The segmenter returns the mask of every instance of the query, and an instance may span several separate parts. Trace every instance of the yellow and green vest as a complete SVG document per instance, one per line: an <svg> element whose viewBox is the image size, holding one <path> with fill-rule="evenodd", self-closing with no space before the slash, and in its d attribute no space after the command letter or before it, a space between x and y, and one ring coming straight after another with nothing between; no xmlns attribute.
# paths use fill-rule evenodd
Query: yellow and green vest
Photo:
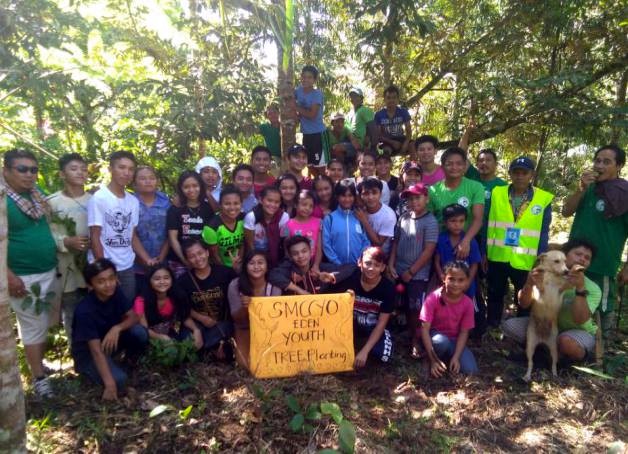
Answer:
<svg viewBox="0 0 628 454"><path fill-rule="evenodd" d="M513 268L523 270L531 270L537 258L543 220L543 213L555 195L533 186L533 196L516 221L509 201L508 186L498 186L493 189L487 229L487 258L491 261L509 263Z"/></svg>

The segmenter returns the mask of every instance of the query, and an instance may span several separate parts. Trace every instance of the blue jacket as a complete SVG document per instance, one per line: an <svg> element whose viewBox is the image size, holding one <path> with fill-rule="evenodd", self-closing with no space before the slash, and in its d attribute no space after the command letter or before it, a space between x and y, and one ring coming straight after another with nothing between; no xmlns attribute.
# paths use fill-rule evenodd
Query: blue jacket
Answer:
<svg viewBox="0 0 628 454"><path fill-rule="evenodd" d="M324 254L330 262L338 265L347 264L356 264L361 255L362 251L371 245L358 219L354 215L352 210L344 210L339 207L324 217L322 231L322 241Z"/></svg>

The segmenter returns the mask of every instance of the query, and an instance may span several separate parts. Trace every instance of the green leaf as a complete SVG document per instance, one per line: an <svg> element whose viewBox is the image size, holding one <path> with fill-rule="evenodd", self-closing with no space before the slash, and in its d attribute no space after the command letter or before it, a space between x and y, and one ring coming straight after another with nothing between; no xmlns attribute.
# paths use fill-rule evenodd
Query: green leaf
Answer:
<svg viewBox="0 0 628 454"><path fill-rule="evenodd" d="M348 420L344 420L339 423L339 444L342 452L345 453L353 454L355 450L356 434L355 429L352 423Z"/></svg>
<svg viewBox="0 0 628 454"><path fill-rule="evenodd" d="M318 407L314 404L310 404L308 407L307 412L306 410L305 418L309 420L320 420L322 416L321 412L319 410L318 412Z"/></svg>
<svg viewBox="0 0 628 454"><path fill-rule="evenodd" d="M37 282L36 282L31 285L31 293L32 293L37 297L39 297L41 293L41 285Z"/></svg>
<svg viewBox="0 0 628 454"><path fill-rule="evenodd" d="M179 418L182 420L186 420L189 416L193 408L193 405L190 405L183 410L179 411Z"/></svg>
<svg viewBox="0 0 628 454"><path fill-rule="evenodd" d="M296 413L300 413L301 412L301 408L298 402L294 396L292 395L287 395L285 399L287 405L292 411Z"/></svg>
<svg viewBox="0 0 628 454"><path fill-rule="evenodd" d="M340 452L334 449L327 448L319 451L318 450L318 454L337 454Z"/></svg>
<svg viewBox="0 0 628 454"><path fill-rule="evenodd" d="M152 418L158 416L166 411L172 410L172 407L169 405L163 405L163 404L157 406L153 408L149 414L149 418Z"/></svg>
<svg viewBox="0 0 628 454"><path fill-rule="evenodd" d="M600 371L590 368L582 366L571 366L575 369L604 379L612 380L615 378L611 376Z"/></svg>
<svg viewBox="0 0 628 454"><path fill-rule="evenodd" d="M31 295L29 295L22 301L21 306L22 310L27 310L29 306L31 306L33 302Z"/></svg>
<svg viewBox="0 0 628 454"><path fill-rule="evenodd" d="M320 406L322 414L330 415L334 421L338 424L343 420L342 412L338 404L331 402L321 402Z"/></svg>
<svg viewBox="0 0 628 454"><path fill-rule="evenodd" d="M289 424L290 429L294 432L295 432L299 431L302 427L304 423L304 418L303 414L299 413L298 413L294 415Z"/></svg>

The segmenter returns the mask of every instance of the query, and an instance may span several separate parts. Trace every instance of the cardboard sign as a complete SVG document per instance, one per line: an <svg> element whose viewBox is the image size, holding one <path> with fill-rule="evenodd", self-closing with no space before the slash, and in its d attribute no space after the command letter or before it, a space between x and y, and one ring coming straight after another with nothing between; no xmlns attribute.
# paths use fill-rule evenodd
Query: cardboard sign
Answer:
<svg viewBox="0 0 628 454"><path fill-rule="evenodd" d="M352 370L354 361L353 330L353 312L354 296L349 293L306 295L267 297L253 297L249 306L250 334L250 370L256 378L288 377L303 373L311 373L318 374Z"/></svg>

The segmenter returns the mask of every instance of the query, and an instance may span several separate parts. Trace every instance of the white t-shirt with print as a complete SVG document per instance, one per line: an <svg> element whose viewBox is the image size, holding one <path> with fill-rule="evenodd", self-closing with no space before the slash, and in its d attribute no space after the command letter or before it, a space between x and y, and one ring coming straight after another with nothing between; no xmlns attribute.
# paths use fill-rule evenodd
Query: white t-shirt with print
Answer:
<svg viewBox="0 0 628 454"><path fill-rule="evenodd" d="M244 225L244 229L254 231L254 248L259 249L264 251L268 250L268 240L265 227L260 223L255 223L255 214L251 211L246 214L243 221ZM284 212L279 221L279 229L281 238L286 236L285 227L289 219L289 215Z"/></svg>
<svg viewBox="0 0 628 454"><path fill-rule="evenodd" d="M103 185L88 202L88 227L97 226L101 227L100 241L103 247L104 257L109 259L115 264L118 271L123 271L132 267L135 259L135 254L132 247L132 234L139 221L139 203L137 198L126 192L123 198L118 197L110 191L107 186ZM95 260L91 251L88 257L90 261Z"/></svg>
<svg viewBox="0 0 628 454"><path fill-rule="evenodd" d="M394 235L394 231L396 223L396 214L388 205L382 204L381 208L377 212L368 214L368 222L378 235L388 237L388 240L383 244L382 248L387 255L389 253L391 244L391 239Z"/></svg>

